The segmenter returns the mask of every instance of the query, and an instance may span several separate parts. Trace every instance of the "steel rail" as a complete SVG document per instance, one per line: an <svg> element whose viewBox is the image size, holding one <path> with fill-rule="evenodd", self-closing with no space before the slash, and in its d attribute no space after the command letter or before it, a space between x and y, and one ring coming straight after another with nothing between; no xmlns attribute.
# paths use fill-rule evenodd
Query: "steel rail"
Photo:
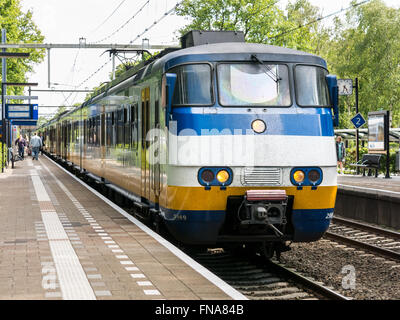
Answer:
<svg viewBox="0 0 400 320"><path fill-rule="evenodd" d="M382 235L389 237L391 237L396 239L400 239L400 232L398 232L386 229L360 222L343 218L344 217L333 217L331 222L336 222L342 224L352 227Z"/></svg>
<svg viewBox="0 0 400 320"><path fill-rule="evenodd" d="M363 242L345 237L334 233L329 232L325 232L324 238L343 243L373 252L380 255L384 256L384 257L400 261L400 253L387 249Z"/></svg>
<svg viewBox="0 0 400 320"><path fill-rule="evenodd" d="M283 274L287 278L292 280L296 283L298 283L307 288L326 298L333 300L352 300L352 299L342 295L339 293L324 286L319 284L312 280L307 278L308 277L303 276L296 272L289 269L282 265L272 261L266 261L267 265L273 269L279 274Z"/></svg>

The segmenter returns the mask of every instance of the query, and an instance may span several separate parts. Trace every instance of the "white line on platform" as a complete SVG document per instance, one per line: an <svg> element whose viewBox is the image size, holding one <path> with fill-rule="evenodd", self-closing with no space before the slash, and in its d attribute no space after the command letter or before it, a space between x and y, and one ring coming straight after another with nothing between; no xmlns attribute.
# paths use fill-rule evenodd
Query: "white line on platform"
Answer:
<svg viewBox="0 0 400 320"><path fill-rule="evenodd" d="M89 186L59 165L52 161L52 163L74 179L97 196L114 209L133 223L137 226L143 231L153 238L194 270L200 274L211 282L232 298L236 300L249 300L245 296L224 281L220 278L198 263L179 249L156 233L148 227L138 220L130 215L124 210L115 204L98 192Z"/></svg>
<svg viewBox="0 0 400 320"><path fill-rule="evenodd" d="M96 300L96 297L89 283L85 273L62 225L56 212L54 211L41 212L49 243L51 252L57 272L63 299L68 300ZM31 178L38 201L50 201L50 198L37 172Z"/></svg>

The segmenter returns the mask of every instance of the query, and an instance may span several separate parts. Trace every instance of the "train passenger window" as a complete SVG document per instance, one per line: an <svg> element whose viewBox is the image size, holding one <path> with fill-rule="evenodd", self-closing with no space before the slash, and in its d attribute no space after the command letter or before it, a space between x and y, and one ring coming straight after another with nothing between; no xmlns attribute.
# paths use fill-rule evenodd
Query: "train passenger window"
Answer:
<svg viewBox="0 0 400 320"><path fill-rule="evenodd" d="M137 149L138 137L139 136L138 131L138 106L139 105L135 104L131 106L131 136L132 148L133 148Z"/></svg>
<svg viewBox="0 0 400 320"><path fill-rule="evenodd" d="M296 90L297 102L300 106L309 107L329 107L329 93L326 78L328 74L327 70L320 67L312 66L300 65L295 67L295 82Z"/></svg>
<svg viewBox="0 0 400 320"><path fill-rule="evenodd" d="M195 64L193 65L184 65L176 67L168 71L168 73L175 73L177 76L177 80L173 100L173 106L200 105L211 105L213 102L212 77L210 64Z"/></svg>
<svg viewBox="0 0 400 320"><path fill-rule="evenodd" d="M131 133L129 119L129 105L128 105L124 107L124 146L125 148L129 148L130 143L131 139Z"/></svg>
<svg viewBox="0 0 400 320"><path fill-rule="evenodd" d="M84 122L84 126L83 130L84 134L83 133L84 140L84 144L88 143L87 142L87 120L82 121Z"/></svg>
<svg viewBox="0 0 400 320"><path fill-rule="evenodd" d="M130 122L133 123L134 123L136 119L135 118L135 107L136 106L132 105L130 107Z"/></svg>
<svg viewBox="0 0 400 320"><path fill-rule="evenodd" d="M117 143L119 147L122 147L122 145L124 142L124 125L123 121L124 111L121 109L117 111L117 115L116 119L117 125Z"/></svg>
<svg viewBox="0 0 400 320"><path fill-rule="evenodd" d="M127 107L124 107L123 113L124 119L123 121L125 125L128 121L128 111Z"/></svg>
<svg viewBox="0 0 400 320"><path fill-rule="evenodd" d="M219 65L217 70L219 97L221 105L226 106L250 106L255 107L260 106L281 107L288 107L292 104L290 94L288 68L286 65L249 63L235 63L229 64L225 63Z"/></svg>

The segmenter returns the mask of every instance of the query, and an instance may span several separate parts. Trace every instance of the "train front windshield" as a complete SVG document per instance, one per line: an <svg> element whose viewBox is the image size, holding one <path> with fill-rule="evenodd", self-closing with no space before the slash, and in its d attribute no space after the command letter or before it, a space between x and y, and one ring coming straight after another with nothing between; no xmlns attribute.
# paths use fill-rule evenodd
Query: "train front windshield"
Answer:
<svg viewBox="0 0 400 320"><path fill-rule="evenodd" d="M328 74L327 70L320 67L302 65L298 65L295 69L295 80L297 101L300 106L311 107L329 107L329 93L326 78Z"/></svg>
<svg viewBox="0 0 400 320"><path fill-rule="evenodd" d="M289 86L288 66L284 65L278 65L251 63L243 64L237 63L235 64L222 64L218 65L218 79L219 97L221 105L226 106L262 106L287 107L291 105Z"/></svg>

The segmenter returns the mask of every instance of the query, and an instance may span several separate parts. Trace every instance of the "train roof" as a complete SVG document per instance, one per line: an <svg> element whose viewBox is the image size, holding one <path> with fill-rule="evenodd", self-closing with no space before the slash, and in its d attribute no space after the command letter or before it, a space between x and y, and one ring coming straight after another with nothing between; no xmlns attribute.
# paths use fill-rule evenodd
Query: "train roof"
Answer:
<svg viewBox="0 0 400 320"><path fill-rule="evenodd" d="M136 80L142 76L159 72L165 72L169 69L179 64L200 61L251 61L251 55L256 54L262 61L297 63L312 64L319 65L326 68L326 64L325 60L316 55L301 51L278 46L257 43L235 42L225 42L223 43L217 43L194 46L182 49L180 48L172 48L160 53L159 57L146 62L133 69L129 70L113 81L109 83L97 91L94 97L84 102L82 106L90 104L93 99L101 98L102 96L107 95L107 92L122 83L136 76ZM66 113L67 114L74 112L76 108ZM147 72L148 66L150 70Z"/></svg>
<svg viewBox="0 0 400 320"><path fill-rule="evenodd" d="M210 44L195 46L183 49L170 53L163 58L168 59L178 56L192 54L245 54L252 53L269 54L290 55L307 56L311 56L318 57L318 56L302 51L276 46L264 44L256 43L251 43L232 42L228 43L222 43Z"/></svg>
<svg viewBox="0 0 400 320"><path fill-rule="evenodd" d="M230 43L225 43L209 44L190 47L172 52L164 56L154 63L153 71L154 71L162 67L164 72L175 65L184 62L196 61L198 59L212 61L227 61L236 60L251 61L251 54L257 54L261 60L268 61L273 61L299 63L308 63L320 65L326 68L326 61L319 56L302 51L277 46L254 43L243 43L234 42Z"/></svg>

